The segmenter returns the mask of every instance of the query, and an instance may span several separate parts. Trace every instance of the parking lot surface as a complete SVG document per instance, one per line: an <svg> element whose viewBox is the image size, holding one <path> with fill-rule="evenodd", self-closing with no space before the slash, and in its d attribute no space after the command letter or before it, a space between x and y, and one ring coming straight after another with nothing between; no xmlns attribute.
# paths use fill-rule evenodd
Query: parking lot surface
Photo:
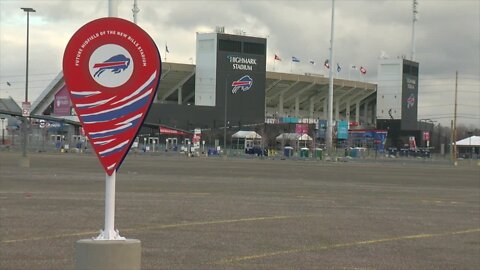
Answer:
<svg viewBox="0 0 480 270"><path fill-rule="evenodd" d="M341 162L200 157L138 155L128 155L117 174L116 207L116 227L122 236L142 240L142 269L392 269L478 269L480 262L480 167L471 162L460 162L457 167L447 163L421 160L388 162L372 160ZM55 269L74 269L74 244L78 240L97 236L104 223L104 189L105 175L95 155L69 154L30 154L31 168L18 168L19 153L0 152L0 269L12 270Z"/></svg>

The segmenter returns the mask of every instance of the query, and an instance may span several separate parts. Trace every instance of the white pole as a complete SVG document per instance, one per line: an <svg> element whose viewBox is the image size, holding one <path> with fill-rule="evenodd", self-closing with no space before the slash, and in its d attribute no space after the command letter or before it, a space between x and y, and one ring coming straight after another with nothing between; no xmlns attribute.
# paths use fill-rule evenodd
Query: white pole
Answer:
<svg viewBox="0 0 480 270"><path fill-rule="evenodd" d="M132 11L133 13L133 19L135 24L137 24L137 15L140 10L138 7L137 2L137 0L134 0L134 3Z"/></svg>
<svg viewBox="0 0 480 270"><path fill-rule="evenodd" d="M329 75L329 80L328 103L328 113L326 141L327 150L329 155L333 154L332 153L333 140L332 136L333 126L333 74L334 65L333 67L334 59L334 21L335 9L334 5L336 0L332 0L332 6L331 29L330 52L329 64L330 62Z"/></svg>
<svg viewBox="0 0 480 270"><path fill-rule="evenodd" d="M114 223L115 219L115 194L116 174L115 170L110 176L106 173L106 182L105 189L106 187L105 198L105 221L104 236L104 240L113 240L115 237Z"/></svg>
<svg viewBox="0 0 480 270"><path fill-rule="evenodd" d="M416 51L415 46L415 24L418 19L417 18L418 10L417 12L417 7L418 3L417 0L413 0L413 10L412 29L411 51L411 60L414 61L415 61L415 55Z"/></svg>
<svg viewBox="0 0 480 270"><path fill-rule="evenodd" d="M117 0L109 0L108 3L108 17L118 17L118 9Z"/></svg>
<svg viewBox="0 0 480 270"><path fill-rule="evenodd" d="M116 170L110 176L106 173L105 194L105 224L104 229L101 233L95 240L124 240L125 238L119 236L115 229L114 223L115 219L115 190L116 174ZM116 0L109 0L109 6L108 13L109 17L117 17L118 13Z"/></svg>

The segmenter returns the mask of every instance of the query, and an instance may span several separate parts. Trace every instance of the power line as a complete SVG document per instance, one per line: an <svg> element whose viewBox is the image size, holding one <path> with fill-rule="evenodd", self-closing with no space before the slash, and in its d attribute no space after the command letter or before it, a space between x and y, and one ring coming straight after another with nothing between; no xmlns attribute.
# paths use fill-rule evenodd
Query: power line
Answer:
<svg viewBox="0 0 480 270"><path fill-rule="evenodd" d="M55 76L58 75L58 71L57 73L45 73L29 74L29 76L40 76L55 75ZM25 77L25 74L21 75L4 75L0 76L0 78L10 78L21 77Z"/></svg>

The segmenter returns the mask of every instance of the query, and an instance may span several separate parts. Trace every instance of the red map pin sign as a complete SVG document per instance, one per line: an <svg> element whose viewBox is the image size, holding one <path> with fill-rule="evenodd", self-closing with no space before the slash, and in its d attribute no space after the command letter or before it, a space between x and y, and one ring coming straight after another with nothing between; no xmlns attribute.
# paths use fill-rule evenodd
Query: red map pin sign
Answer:
<svg viewBox="0 0 480 270"><path fill-rule="evenodd" d="M161 61L159 52L154 42L146 32L136 25L124 19L109 17L95 20L88 23L79 29L73 36L66 47L63 60L63 71L66 85L77 115L92 146L107 174L110 175L118 169L129 150L146 116L155 96L161 73Z"/></svg>

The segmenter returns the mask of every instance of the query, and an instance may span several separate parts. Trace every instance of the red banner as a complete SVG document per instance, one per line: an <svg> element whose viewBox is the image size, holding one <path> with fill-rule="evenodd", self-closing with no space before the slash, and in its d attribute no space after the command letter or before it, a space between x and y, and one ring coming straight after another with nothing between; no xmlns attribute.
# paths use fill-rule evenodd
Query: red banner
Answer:
<svg viewBox="0 0 480 270"><path fill-rule="evenodd" d="M160 127L159 130L160 134L163 135L174 135L185 136L189 134L180 130L172 129L164 127Z"/></svg>
<svg viewBox="0 0 480 270"><path fill-rule="evenodd" d="M423 134L423 140L425 141L429 141L430 137L430 133L428 131L424 131Z"/></svg>
<svg viewBox="0 0 480 270"><path fill-rule="evenodd" d="M56 94L54 100L54 112L53 114L57 116L66 116L71 115L71 106L69 94L65 85Z"/></svg>
<svg viewBox="0 0 480 270"><path fill-rule="evenodd" d="M295 132L298 134L308 134L308 124L296 124Z"/></svg>

